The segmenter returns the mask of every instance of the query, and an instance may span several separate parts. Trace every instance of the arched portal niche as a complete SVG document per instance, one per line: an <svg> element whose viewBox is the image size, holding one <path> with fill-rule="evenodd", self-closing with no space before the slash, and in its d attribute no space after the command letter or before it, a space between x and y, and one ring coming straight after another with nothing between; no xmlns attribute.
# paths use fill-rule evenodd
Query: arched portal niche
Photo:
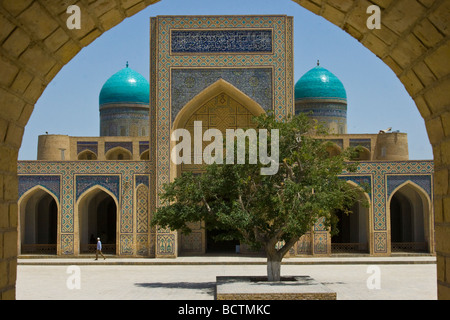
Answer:
<svg viewBox="0 0 450 320"><path fill-rule="evenodd" d="M391 237L391 252L431 252L433 240L431 229L430 200L426 192L419 186L411 182L406 182L395 190L391 195L389 201L389 210Z"/></svg>
<svg viewBox="0 0 450 320"><path fill-rule="evenodd" d="M337 220L337 233L331 237L331 253L370 253L371 248L370 241L370 233L371 207L370 198L368 194L360 190L358 199L349 209L350 213L347 214L340 210L336 211L335 213ZM361 189L360 187L351 181L346 182L350 184L355 188ZM366 200L367 205L363 204Z"/></svg>
<svg viewBox="0 0 450 320"><path fill-rule="evenodd" d="M110 150L105 154L106 160L130 160L132 159L132 155L130 151L124 148L120 147L116 147Z"/></svg>
<svg viewBox="0 0 450 320"><path fill-rule="evenodd" d="M24 194L19 202L19 213L20 211L19 228L20 238L19 245L19 252L22 254L57 254L57 238L58 214L59 210L57 201L54 195L46 189L40 187L36 187Z"/></svg>
<svg viewBox="0 0 450 320"><path fill-rule="evenodd" d="M186 129L194 138L194 121L201 121L203 132L208 129L218 129L222 133L224 141L226 136L226 129L245 129L255 127L252 118L265 112L261 106L241 91L223 79L220 79L200 93L184 106L175 119L173 129L181 128ZM226 241L216 241L214 237L225 230L208 230L205 232L204 223L198 223L192 224L193 232L189 235L181 235L181 246L180 250L182 254L189 254L211 252L235 252L235 246L240 243L234 240ZM181 164L177 166L173 166L177 176L185 172L193 172L200 174L204 169L204 164L194 164L194 154L192 153L191 164ZM211 142L203 142L202 150ZM194 141L191 138L192 150Z"/></svg>
<svg viewBox="0 0 450 320"><path fill-rule="evenodd" d="M117 216L118 218L117 202L114 196L104 189L100 187L94 187L84 193L77 202L78 214L79 236L79 254L94 253L96 249L97 237L100 237L102 244L102 249L103 253L116 254L117 242Z"/></svg>

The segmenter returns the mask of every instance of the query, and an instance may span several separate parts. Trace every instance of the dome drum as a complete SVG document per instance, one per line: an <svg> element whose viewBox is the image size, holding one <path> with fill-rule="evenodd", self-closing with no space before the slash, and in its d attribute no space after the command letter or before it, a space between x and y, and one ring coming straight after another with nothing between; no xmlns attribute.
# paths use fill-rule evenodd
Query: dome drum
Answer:
<svg viewBox="0 0 450 320"><path fill-rule="evenodd" d="M345 89L341 81L336 76L326 69L318 65L318 66L312 69L302 76L295 86L295 113L310 113L312 118L327 126L332 133L347 134L347 97Z"/></svg>
<svg viewBox="0 0 450 320"><path fill-rule="evenodd" d="M149 129L149 83L142 75L128 67L128 62L127 66L113 75L106 81L101 90L99 97L100 125L100 136L139 136L148 135Z"/></svg>

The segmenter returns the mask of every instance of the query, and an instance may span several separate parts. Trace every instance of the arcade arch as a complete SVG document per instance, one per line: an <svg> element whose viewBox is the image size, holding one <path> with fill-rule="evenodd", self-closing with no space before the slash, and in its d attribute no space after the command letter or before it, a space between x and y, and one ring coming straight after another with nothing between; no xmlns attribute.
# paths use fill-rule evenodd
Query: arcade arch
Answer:
<svg viewBox="0 0 450 320"><path fill-rule="evenodd" d="M333 235L331 239L331 253L370 253L371 249L370 238L370 230L372 215L372 209L370 196L365 192L355 183L351 181L346 182L359 190L360 190L358 199L349 209L350 213L347 214L340 210L335 213L338 220L337 223L337 234ZM364 205L366 201L368 205Z"/></svg>
<svg viewBox="0 0 450 320"><path fill-rule="evenodd" d="M147 160L151 159L149 157L149 150L144 151L142 154L141 152L140 159L141 160Z"/></svg>
<svg viewBox="0 0 450 320"><path fill-rule="evenodd" d="M19 228L18 226L19 236L18 246L20 254L57 254L57 235L59 211L59 205L56 197L48 190L40 186L36 186L24 194L19 200Z"/></svg>
<svg viewBox="0 0 450 320"><path fill-rule="evenodd" d="M130 160L132 159L132 155L130 151L124 148L120 147L115 147L107 152L105 155L106 160Z"/></svg>
<svg viewBox="0 0 450 320"><path fill-rule="evenodd" d="M79 254L90 253L95 253L97 236L101 238L102 244L102 249L103 253L116 254L117 231L118 207L116 198L107 190L99 186L95 186L83 193L79 198L77 202L75 215L78 219L79 249Z"/></svg>
<svg viewBox="0 0 450 320"><path fill-rule="evenodd" d="M431 202L427 193L419 186L411 181L407 181L395 189L389 198L388 205L388 215L390 223L391 237L391 252L433 252L433 239L432 226L433 220L431 210Z"/></svg>
<svg viewBox="0 0 450 320"><path fill-rule="evenodd" d="M425 122L429 139L433 147L435 170L435 194L434 198L437 263L439 267L437 273L438 293L439 299L450 299L450 275L445 265L449 263L450 219L445 213L448 208L443 208L450 198L449 178L450 166L450 145L448 141L450 134L450 66L447 58L450 51L450 3L444 0L426 1L391 1L379 2L382 17L380 29L368 29L366 24L367 16L367 3L359 0L347 1L343 4L335 1L293 0L309 11L325 18L351 35L376 55L393 70L415 102ZM0 150L2 157L0 164L0 176L2 195L0 199L0 215L7 217L17 209L17 158L24 130L36 102L48 84L62 68L82 49L112 27L157 1L149 0L132 1L118 0L108 6L100 6L98 1L79 4L87 26L81 30L68 30L64 20L67 3L57 2L43 6L39 0L21 1L2 1L0 13L2 28L0 32L2 76L0 84ZM3 255L0 262L13 265L17 259L17 219L9 218L0 233L3 238ZM15 299L15 270L6 271L4 284L0 289L0 299ZM42 19L29 19L37 15Z"/></svg>
<svg viewBox="0 0 450 320"><path fill-rule="evenodd" d="M93 152L89 150L86 150L82 152L78 155L78 160L97 160L97 155Z"/></svg>
<svg viewBox="0 0 450 320"><path fill-rule="evenodd" d="M183 128L189 131L192 137L194 136L194 121L202 121L202 129L219 129L224 137L226 129L250 128L255 125L251 122L253 117L266 112L260 105L231 84L221 79L216 82L205 89L185 105L175 119L173 129ZM225 231L223 230L205 230L204 222L192 224L193 233L190 235L181 235L181 253L186 254L213 252L235 252L235 246L240 242L235 240L221 241L216 240L216 236ZM202 172L203 168L203 164L195 164L193 160L190 164L185 164L175 165L171 164L173 172L178 175L188 171L198 173ZM210 143L204 143L203 148ZM173 141L172 149L175 144ZM193 138L191 142L193 145Z"/></svg>

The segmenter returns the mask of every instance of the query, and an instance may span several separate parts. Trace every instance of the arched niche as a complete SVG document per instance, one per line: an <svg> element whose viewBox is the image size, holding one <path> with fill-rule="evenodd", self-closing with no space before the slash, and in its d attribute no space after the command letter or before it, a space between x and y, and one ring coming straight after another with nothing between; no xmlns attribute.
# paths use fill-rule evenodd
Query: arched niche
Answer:
<svg viewBox="0 0 450 320"><path fill-rule="evenodd" d="M424 189L412 181L407 181L394 189L389 198L387 204L387 217L390 227L391 252L424 252L431 253L434 251L433 246L434 239L432 229L433 222L431 204L431 200Z"/></svg>
<svg viewBox="0 0 450 320"><path fill-rule="evenodd" d="M19 253L24 254L57 254L59 210L59 202L55 195L47 189L41 186L35 186L22 195L18 202L19 214L18 230L19 234L18 240Z"/></svg>
<svg viewBox="0 0 450 320"><path fill-rule="evenodd" d="M107 151L105 155L106 160L130 160L132 159L132 155L130 151L122 147L116 147Z"/></svg>
<svg viewBox="0 0 450 320"><path fill-rule="evenodd" d="M103 253L116 254L118 247L117 243L118 239L118 230L119 208L117 199L110 191L100 186L94 186L80 195L76 203L75 216L77 220L75 222L78 229L78 251L80 254L95 253L96 243L97 236L101 239L103 248L102 249Z"/></svg>

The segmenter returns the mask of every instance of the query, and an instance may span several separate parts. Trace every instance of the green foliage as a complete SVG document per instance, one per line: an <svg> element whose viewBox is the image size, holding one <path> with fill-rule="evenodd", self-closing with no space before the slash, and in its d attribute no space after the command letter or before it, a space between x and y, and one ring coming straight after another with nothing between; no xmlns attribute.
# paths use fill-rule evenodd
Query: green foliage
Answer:
<svg viewBox="0 0 450 320"><path fill-rule="evenodd" d="M327 150L330 143L325 141L326 131L303 114L287 118L277 122L272 114L264 114L254 119L258 129L268 129L268 145L270 145L271 129L279 129L279 140L280 164L278 172L274 175L260 175L261 164L214 164L207 166L205 172L200 175L185 173L165 186L160 198L163 204L156 212L152 223L161 227L167 227L187 233L191 232L189 222L204 221L207 228L221 228L228 229L227 237L238 239L256 249L263 247L268 255L276 254L280 260L293 244L315 224L322 217L329 228L334 221L333 214L336 210L346 210L360 196L360 190L350 185L344 180L338 177L343 171L354 172L358 163L349 161L354 158L358 151L350 148L335 156L330 156ZM286 244L275 250L275 245L281 240Z"/></svg>

